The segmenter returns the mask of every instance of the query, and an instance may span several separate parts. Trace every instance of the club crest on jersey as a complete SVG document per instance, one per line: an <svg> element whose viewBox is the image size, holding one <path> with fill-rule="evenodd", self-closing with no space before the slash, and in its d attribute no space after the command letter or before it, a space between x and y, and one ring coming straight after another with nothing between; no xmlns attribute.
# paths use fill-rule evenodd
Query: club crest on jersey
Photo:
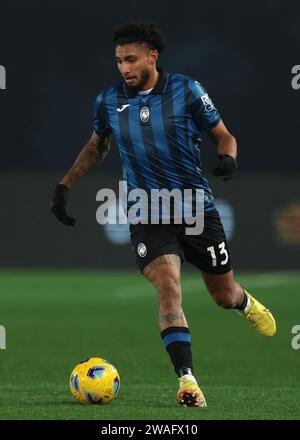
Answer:
<svg viewBox="0 0 300 440"><path fill-rule="evenodd" d="M147 106L143 106L140 111L140 118L143 123L147 122L149 120L150 116L150 111L148 107Z"/></svg>
<svg viewBox="0 0 300 440"><path fill-rule="evenodd" d="M137 253L138 251L139 256L143 258L144 257L147 255L147 249L145 244L143 243L139 243L137 249Z"/></svg>

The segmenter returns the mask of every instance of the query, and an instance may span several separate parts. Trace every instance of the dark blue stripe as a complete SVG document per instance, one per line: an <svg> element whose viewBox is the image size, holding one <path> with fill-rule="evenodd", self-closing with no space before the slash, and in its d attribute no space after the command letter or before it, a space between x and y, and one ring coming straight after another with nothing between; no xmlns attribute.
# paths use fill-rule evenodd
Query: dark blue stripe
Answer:
<svg viewBox="0 0 300 440"><path fill-rule="evenodd" d="M163 338L163 342L166 347L171 343L176 342L191 342L191 335L188 333L183 332L180 332L176 333L172 333L168 335Z"/></svg>
<svg viewBox="0 0 300 440"><path fill-rule="evenodd" d="M157 189L162 188L170 188L170 182L167 177L165 171L165 160L163 154L161 157L160 151L163 147L162 143L157 142L155 135L160 128L155 124L161 125L162 124L155 120L158 118L153 117L156 112L151 112L151 101L155 100L155 107L157 104L156 99L160 96L156 95L151 95L150 93L148 99L140 103L139 112L143 106L147 106L150 111L150 120L145 123L139 122L141 130L143 140L143 144L148 159L149 165L149 171L150 177L152 173L153 173L158 183L156 187Z"/></svg>
<svg viewBox="0 0 300 440"><path fill-rule="evenodd" d="M188 115L188 110L186 105L185 96L186 92L185 85L186 80L181 78L172 81L172 94L174 121L177 119L177 124L174 123L174 130L176 138L175 145L173 145L173 158L178 165L179 171L185 183L185 186L193 187L198 180L197 175L195 180L195 174L197 174L197 170L195 161L194 146L197 136L193 139L189 130L188 124L189 120Z"/></svg>
<svg viewBox="0 0 300 440"><path fill-rule="evenodd" d="M156 98L156 103L155 101L156 111L152 115L152 124L151 124L154 128L153 132L155 144L157 145L158 155L161 165L160 165L164 171L164 174L168 181L168 183L164 187L169 189L180 188L182 187L182 182L175 166L173 160L169 145L167 140L165 124L162 104L165 99L165 95L169 95L169 99L171 99L169 88L169 84L167 90L163 96L157 95Z"/></svg>
<svg viewBox="0 0 300 440"><path fill-rule="evenodd" d="M123 180L129 180L127 173L127 169L130 169L131 163L124 152L125 150L125 146L120 132L120 128L119 119L116 115L117 121L117 128L114 132L115 139L117 143L123 162ZM106 93L104 98L107 109L109 104L112 109L111 111L116 113L117 116L118 101L117 88L112 88ZM137 184L134 173L131 173L131 183L136 186ZM111 119L113 119L114 115L111 115Z"/></svg>
<svg viewBox="0 0 300 440"><path fill-rule="evenodd" d="M119 141L118 141L120 152L126 168L126 172L128 181L134 185L139 188L147 188L147 184L137 160L134 149L130 132L129 125L129 113L128 108L123 111L118 113L118 125L117 129ZM128 104L131 101L123 95L120 89L116 93L117 97L116 102L116 107L120 108L124 105Z"/></svg>
<svg viewBox="0 0 300 440"><path fill-rule="evenodd" d="M142 170L148 188L158 188L159 186L155 175L152 168L152 163L151 158L147 153L144 142L142 130L141 127L140 118L139 97L132 98L132 105L128 108L129 114L129 129L131 137L133 141L133 146L135 153L135 155Z"/></svg>
<svg viewBox="0 0 300 440"><path fill-rule="evenodd" d="M98 118L105 123L104 124L103 130L101 130L101 134L102 136L106 137L112 134L112 130L109 124L109 119L108 115L106 102L105 100L106 92L104 92L101 99L102 101L99 108ZM95 129L96 133L99 134L97 132Z"/></svg>
<svg viewBox="0 0 300 440"><path fill-rule="evenodd" d="M200 115L199 119L195 120L191 118L187 118L186 123L185 129L186 135L186 141L193 155L195 164L194 173L196 175L196 179L194 181L194 186L201 188L206 188L205 180L203 175L201 159L201 152L200 148L201 144L201 139L203 131L200 128ZM190 107L190 101L191 91L188 84L189 81L186 77L184 81L184 86L185 106L188 112L192 112L192 109Z"/></svg>

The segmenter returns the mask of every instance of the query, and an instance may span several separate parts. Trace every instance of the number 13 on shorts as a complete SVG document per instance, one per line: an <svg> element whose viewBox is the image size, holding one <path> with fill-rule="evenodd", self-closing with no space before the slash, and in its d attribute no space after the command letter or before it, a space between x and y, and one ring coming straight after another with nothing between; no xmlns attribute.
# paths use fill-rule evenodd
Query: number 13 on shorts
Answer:
<svg viewBox="0 0 300 440"><path fill-rule="evenodd" d="M228 261L228 253L225 247L225 242L221 242L218 246L211 246L207 248L207 251L209 251L211 255L212 261L212 265L213 267L217 266L218 262L219 261L221 265L225 265ZM217 260L216 251L216 247L217 249L217 251L220 256L220 261L219 258Z"/></svg>

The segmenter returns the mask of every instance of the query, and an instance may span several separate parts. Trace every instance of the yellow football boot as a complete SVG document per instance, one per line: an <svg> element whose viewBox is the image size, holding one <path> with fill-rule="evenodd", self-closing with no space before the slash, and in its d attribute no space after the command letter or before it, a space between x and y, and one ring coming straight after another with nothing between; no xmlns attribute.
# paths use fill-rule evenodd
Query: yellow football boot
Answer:
<svg viewBox="0 0 300 440"><path fill-rule="evenodd" d="M191 380L187 377L183 376L179 379L180 383L180 387L177 396L177 401L179 405L186 407L205 407L207 406L205 398L203 394L196 381Z"/></svg>
<svg viewBox="0 0 300 440"><path fill-rule="evenodd" d="M245 311L239 313L243 316L255 327L257 331L263 335L270 337L275 335L276 331L276 322L271 312L262 304L253 297L245 290L245 294L247 295L249 303Z"/></svg>

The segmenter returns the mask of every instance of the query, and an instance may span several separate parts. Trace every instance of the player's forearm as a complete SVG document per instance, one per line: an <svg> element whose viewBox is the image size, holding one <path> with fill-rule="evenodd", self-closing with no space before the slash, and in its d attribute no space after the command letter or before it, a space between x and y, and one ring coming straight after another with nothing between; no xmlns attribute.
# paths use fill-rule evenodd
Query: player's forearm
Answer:
<svg viewBox="0 0 300 440"><path fill-rule="evenodd" d="M217 151L219 155L229 155L236 159L237 155L237 144L236 140L230 133L224 135L218 139Z"/></svg>
<svg viewBox="0 0 300 440"><path fill-rule="evenodd" d="M84 147L81 151L76 160L71 168L60 182L62 184L70 188L73 184L86 175L96 167L104 158L106 154L103 150L103 152L99 151L95 145L89 141Z"/></svg>

